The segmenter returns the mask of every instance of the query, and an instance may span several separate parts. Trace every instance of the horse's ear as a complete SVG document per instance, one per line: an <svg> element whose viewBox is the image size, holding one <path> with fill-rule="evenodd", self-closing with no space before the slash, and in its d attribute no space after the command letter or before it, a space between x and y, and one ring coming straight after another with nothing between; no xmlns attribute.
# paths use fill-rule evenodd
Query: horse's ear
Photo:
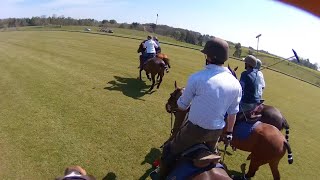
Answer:
<svg viewBox="0 0 320 180"><path fill-rule="evenodd" d="M175 88L175 89L179 88L177 87L177 83L176 80L174 84Z"/></svg>
<svg viewBox="0 0 320 180"><path fill-rule="evenodd" d="M228 63L228 68L231 73L232 71L230 65Z"/></svg>
<svg viewBox="0 0 320 180"><path fill-rule="evenodd" d="M234 67L234 71L237 71L238 67L238 65L235 69Z"/></svg>

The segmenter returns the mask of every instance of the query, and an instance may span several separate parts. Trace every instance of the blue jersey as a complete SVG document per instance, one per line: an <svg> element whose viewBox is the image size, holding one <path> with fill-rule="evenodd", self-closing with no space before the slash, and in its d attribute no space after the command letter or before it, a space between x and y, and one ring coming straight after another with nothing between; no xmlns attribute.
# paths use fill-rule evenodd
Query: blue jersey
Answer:
<svg viewBox="0 0 320 180"><path fill-rule="evenodd" d="M258 70L254 69L250 69L250 70L245 71L241 74L240 83L242 87L243 94L242 97L241 102L250 104L251 103L259 103L260 101L259 89L260 79L258 76Z"/></svg>

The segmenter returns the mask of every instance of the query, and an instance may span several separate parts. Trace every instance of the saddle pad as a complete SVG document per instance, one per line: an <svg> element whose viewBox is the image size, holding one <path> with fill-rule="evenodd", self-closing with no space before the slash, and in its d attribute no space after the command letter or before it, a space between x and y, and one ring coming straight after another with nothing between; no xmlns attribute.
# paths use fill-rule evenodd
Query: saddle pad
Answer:
<svg viewBox="0 0 320 180"><path fill-rule="evenodd" d="M194 175L196 175L216 167L218 168L222 168L224 167L220 164L219 163L214 165L215 164L212 164L204 168L199 168L195 167L191 161L181 161L176 167L169 175L167 178L167 180L184 180Z"/></svg>
<svg viewBox="0 0 320 180"><path fill-rule="evenodd" d="M240 140L244 140L247 139L252 132L255 128L255 127L261 123L262 122L258 121L254 123L253 123L242 121L238 122L237 123L235 127L234 126L234 131L233 135L235 139L236 138Z"/></svg>

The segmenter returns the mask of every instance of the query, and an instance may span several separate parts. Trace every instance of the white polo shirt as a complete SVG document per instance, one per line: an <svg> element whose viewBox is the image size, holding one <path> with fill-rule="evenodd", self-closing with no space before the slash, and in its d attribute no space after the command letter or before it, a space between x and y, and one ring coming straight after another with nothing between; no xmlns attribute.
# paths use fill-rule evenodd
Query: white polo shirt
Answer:
<svg viewBox="0 0 320 180"><path fill-rule="evenodd" d="M156 53L155 47L156 48L158 48L158 46L155 41L154 41L151 39L147 41L144 43L144 45L146 48L146 52L149 53Z"/></svg>
<svg viewBox="0 0 320 180"><path fill-rule="evenodd" d="M239 110L239 103L241 99L242 93L242 89L240 84L238 80L233 76L229 70L225 67L209 64L205 69L196 73L191 75L188 81L186 88L181 97L177 101L179 108L183 109L187 109L191 104L189 115L189 121L205 129L213 130L218 129L223 129L225 125L224 117L226 113L231 114L236 114Z"/></svg>
<svg viewBox="0 0 320 180"><path fill-rule="evenodd" d="M258 88L258 93L260 96L261 99L263 93L263 89L264 89L266 85L265 86L265 82L263 74L261 71L258 71L257 74L258 79L259 77L258 81L259 79Z"/></svg>

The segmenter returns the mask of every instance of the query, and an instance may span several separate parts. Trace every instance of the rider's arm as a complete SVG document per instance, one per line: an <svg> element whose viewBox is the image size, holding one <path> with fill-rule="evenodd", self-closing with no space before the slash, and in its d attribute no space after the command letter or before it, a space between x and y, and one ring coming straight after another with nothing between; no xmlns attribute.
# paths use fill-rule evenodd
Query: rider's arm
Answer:
<svg viewBox="0 0 320 180"><path fill-rule="evenodd" d="M154 41L153 40L154 47L157 48L158 48L158 44Z"/></svg>
<svg viewBox="0 0 320 180"><path fill-rule="evenodd" d="M183 110L187 110L189 107L193 98L194 98L196 90L196 82L193 78L193 76L191 76L188 81L187 85L183 93L180 97L177 102L179 109Z"/></svg>
<svg viewBox="0 0 320 180"><path fill-rule="evenodd" d="M233 128L236 120L236 115L239 111L239 105L242 95L242 90L239 84L237 84L237 90L236 90L234 95L235 95L234 99L232 103L229 107L227 111L228 115L227 120L227 132L233 132Z"/></svg>
<svg viewBox="0 0 320 180"><path fill-rule="evenodd" d="M241 75L241 76L239 81L242 88L244 91L245 85L245 84L247 77L247 75L244 71Z"/></svg>
<svg viewBox="0 0 320 180"><path fill-rule="evenodd" d="M265 82L263 74L260 70L258 73L259 77L260 76L262 88L264 89L266 85L265 86Z"/></svg>
<svg viewBox="0 0 320 180"><path fill-rule="evenodd" d="M228 114L227 121L227 132L233 132L233 128L236 120L236 114L230 114L232 115Z"/></svg>

